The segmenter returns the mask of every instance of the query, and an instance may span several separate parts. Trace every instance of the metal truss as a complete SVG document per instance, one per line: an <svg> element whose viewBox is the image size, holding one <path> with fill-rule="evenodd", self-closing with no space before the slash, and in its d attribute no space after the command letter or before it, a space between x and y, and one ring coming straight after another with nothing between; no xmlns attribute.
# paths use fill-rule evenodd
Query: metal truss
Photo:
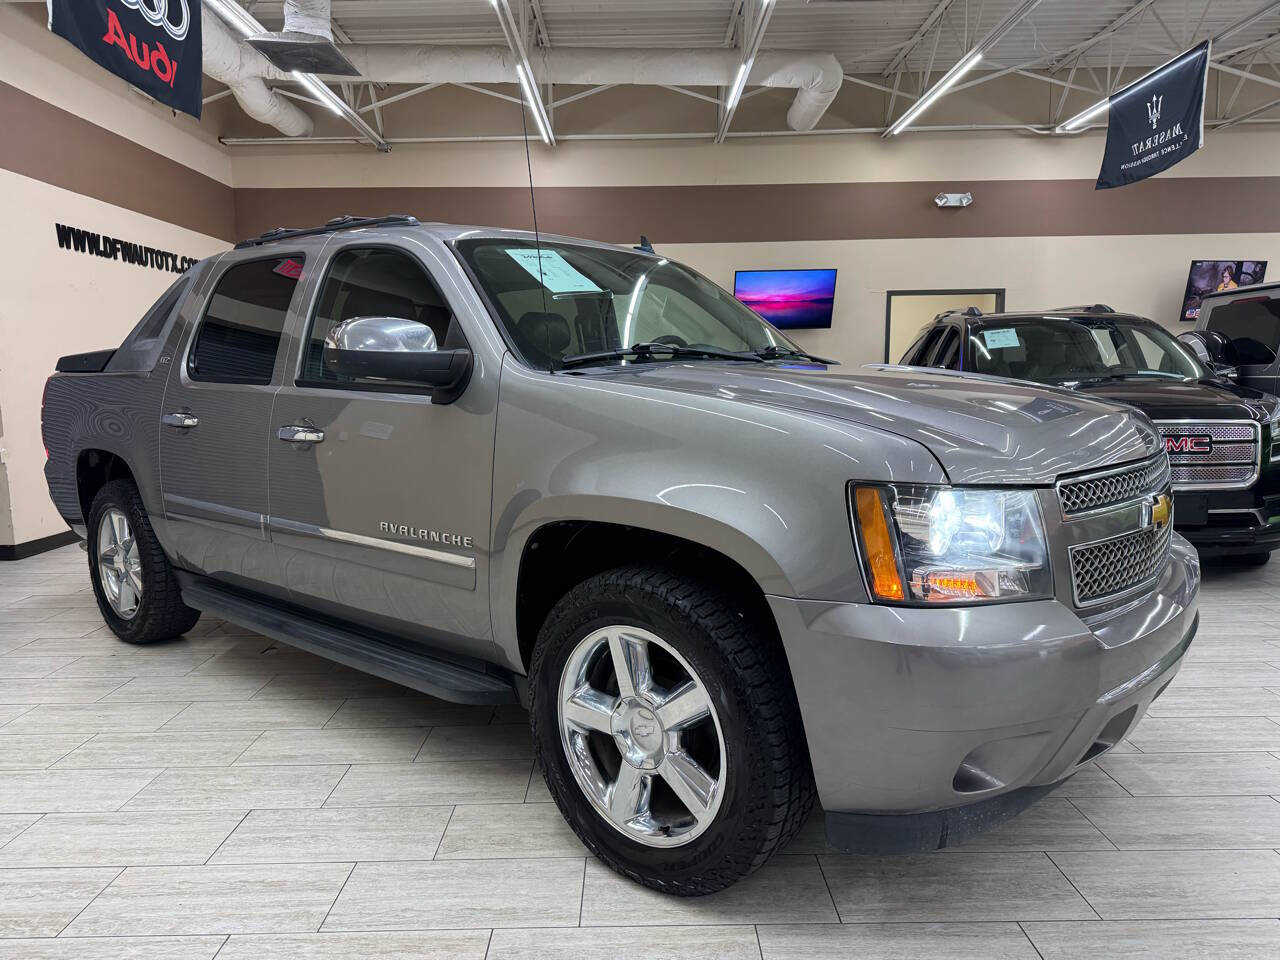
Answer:
<svg viewBox="0 0 1280 960"><path fill-rule="evenodd" d="M717 92L664 84L662 88L718 107L715 129L700 131L591 134L552 134L552 140L709 140L842 134L882 134L933 87L935 79L982 45L982 65L944 93L948 98L1009 76L1039 82L1052 90L1039 114L1005 123L914 124L908 129L927 133L1008 129L1050 135L1068 111L1111 94L1142 72L1134 64L1172 56L1211 36L1206 26L1214 0L1148 0L1134 0L1126 10L1090 36L1055 50L1039 43L1034 24L1042 9L1031 6L1019 17L1000 16L1006 6L985 0L938 0L908 38L864 54L860 62L845 63L844 81L868 95L879 94L884 100L884 125L875 127L730 131L739 102L764 91L722 88ZM1213 129L1280 122L1280 93L1264 102L1245 94L1258 86L1280 90L1280 0L1260 1L1256 9L1215 33L1210 66L1222 80L1206 108L1206 127ZM361 115L372 114L378 132L390 143L501 141L520 137L386 137L381 109L446 85L511 102L525 102L521 96L465 82L423 84L386 97L384 85L355 82L342 85L344 98ZM727 23L720 47L741 50L740 69L747 69L761 46L777 0L726 0ZM528 71L528 48L550 49L552 40L539 0L497 0L511 17L507 40L518 59ZM556 98L550 82L537 92L550 126L556 109L612 89L617 84L601 84ZM1001 57L1000 40L1016 31L1033 55ZM226 143L354 142L355 138L268 139L226 139ZM1263 22L1271 27L1264 36L1232 42L1234 36ZM335 21L335 36L345 43L347 35ZM224 91L205 100L210 103L227 95Z"/></svg>

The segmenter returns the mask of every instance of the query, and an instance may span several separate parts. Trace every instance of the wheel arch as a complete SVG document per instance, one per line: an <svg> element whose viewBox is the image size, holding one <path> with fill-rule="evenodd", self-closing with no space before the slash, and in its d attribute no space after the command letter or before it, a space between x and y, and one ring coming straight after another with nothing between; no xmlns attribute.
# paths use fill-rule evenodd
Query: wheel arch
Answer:
<svg viewBox="0 0 1280 960"><path fill-rule="evenodd" d="M747 601L776 635L778 627L765 597L770 593L790 594L790 584L778 563L763 546L738 530L708 516L635 502L596 504L599 509L585 509L584 503L612 498L568 498L579 502L526 522L507 540L494 571L494 614L495 639L512 667L525 672L540 625L559 598L577 583L597 573L630 563L647 562L683 566L726 585Z"/></svg>
<svg viewBox="0 0 1280 960"><path fill-rule="evenodd" d="M83 521L88 524L90 508L97 494L107 483L120 479L126 479L138 486L137 475L133 467L124 456L115 451L95 446L77 452L75 463L75 476L77 496Z"/></svg>

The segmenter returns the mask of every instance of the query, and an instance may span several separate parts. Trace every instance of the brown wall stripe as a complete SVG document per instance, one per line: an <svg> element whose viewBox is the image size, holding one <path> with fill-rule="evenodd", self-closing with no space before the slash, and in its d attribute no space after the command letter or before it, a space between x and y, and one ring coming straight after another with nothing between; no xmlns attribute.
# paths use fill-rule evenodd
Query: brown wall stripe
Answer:
<svg viewBox="0 0 1280 960"><path fill-rule="evenodd" d="M537 189L539 227L545 231L612 241L636 239L642 232L658 243L824 240L1272 232L1280 230L1280 177L1154 179L1119 190L1096 191L1092 180L1024 180L613 187L546 187ZM522 228L532 227L528 189L521 187L428 188L350 188L236 189L237 228L247 236L278 225L315 224L340 213L412 213L423 219ZM942 191L973 191L975 203L967 209L937 209L932 198Z"/></svg>
<svg viewBox="0 0 1280 960"><path fill-rule="evenodd" d="M236 237L233 190L229 186L10 85L0 82L0 113L6 128L0 139L0 166L13 172L214 237L231 240Z"/></svg>
<svg viewBox="0 0 1280 960"><path fill-rule="evenodd" d="M658 243L1276 232L1280 227L1280 181L1279 177L1157 178L1119 190L1095 191L1092 180L1021 180L605 187L544 187L537 190L539 225L545 231L605 240L633 240L643 233ZM0 111L11 135L0 138L0 167L225 240L255 235L273 227L314 225L340 214L412 213L423 219L523 228L533 226L526 187L415 187L233 188L9 85L0 82ZM931 199L941 191L973 190L976 203L967 209L938 210Z"/></svg>

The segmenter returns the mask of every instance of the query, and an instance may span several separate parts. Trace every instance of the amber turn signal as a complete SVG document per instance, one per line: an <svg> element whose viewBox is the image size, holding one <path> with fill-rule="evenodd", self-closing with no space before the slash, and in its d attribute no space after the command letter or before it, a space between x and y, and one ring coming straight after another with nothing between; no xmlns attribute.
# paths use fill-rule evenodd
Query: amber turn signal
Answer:
<svg viewBox="0 0 1280 960"><path fill-rule="evenodd" d="M863 545L867 555L867 564L871 577L871 588L877 598L889 600L904 600L904 587L895 554L892 536L888 527L884 493L879 487L857 487L854 493L856 514Z"/></svg>

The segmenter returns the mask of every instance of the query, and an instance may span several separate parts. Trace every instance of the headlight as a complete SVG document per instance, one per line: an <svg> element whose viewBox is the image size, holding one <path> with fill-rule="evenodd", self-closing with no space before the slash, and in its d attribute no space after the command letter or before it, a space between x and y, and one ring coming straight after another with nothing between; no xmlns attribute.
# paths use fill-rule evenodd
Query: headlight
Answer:
<svg viewBox="0 0 1280 960"><path fill-rule="evenodd" d="M892 484L888 485L853 485L851 491L853 520L872 596L876 601L929 604L958 604L1051 597L1052 591L1048 552L1035 491L992 490Z"/></svg>

